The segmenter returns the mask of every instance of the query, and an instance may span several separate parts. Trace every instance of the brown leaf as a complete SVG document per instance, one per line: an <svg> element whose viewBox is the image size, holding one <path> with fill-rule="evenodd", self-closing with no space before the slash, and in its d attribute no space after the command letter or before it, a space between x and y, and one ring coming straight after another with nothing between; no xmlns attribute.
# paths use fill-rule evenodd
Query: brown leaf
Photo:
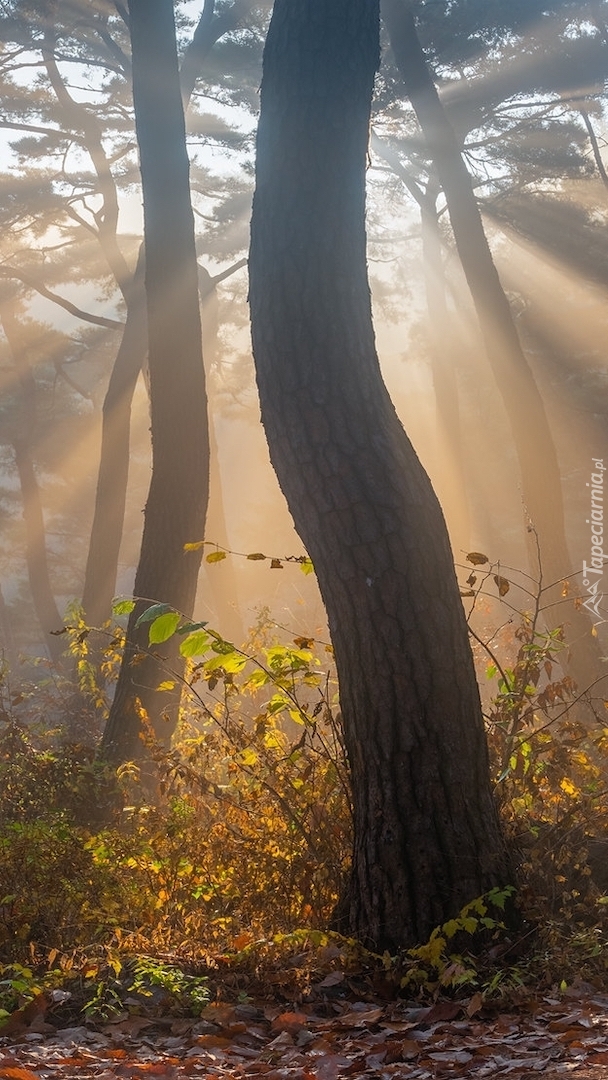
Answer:
<svg viewBox="0 0 608 1080"><path fill-rule="evenodd" d="M494 575L494 581L498 588L499 594L502 597L506 595L510 589L510 585L509 581L505 578L499 575Z"/></svg>
<svg viewBox="0 0 608 1080"><path fill-rule="evenodd" d="M291 1034L296 1034L303 1028L307 1026L308 1018L304 1013L284 1012L275 1018L270 1025L273 1032L287 1032Z"/></svg>
<svg viewBox="0 0 608 1080"><path fill-rule="evenodd" d="M454 1048L446 1051L437 1051L428 1053L428 1057L432 1060L438 1062L448 1062L456 1064L464 1064L472 1059L472 1055L467 1051Z"/></svg>
<svg viewBox="0 0 608 1080"><path fill-rule="evenodd" d="M344 973L339 971L335 971L328 974L320 983L316 984L316 989L325 988L329 988L338 985L344 981L345 977Z"/></svg>
<svg viewBox="0 0 608 1080"><path fill-rule="evenodd" d="M484 554L477 552L471 552L466 555L466 559L474 565L482 565L488 563L489 561L488 557Z"/></svg>
<svg viewBox="0 0 608 1080"><path fill-rule="evenodd" d="M45 1012L48 1006L48 1002L44 994L40 993L24 1006L14 1011L0 1028L0 1035L13 1034L26 1029L34 1019Z"/></svg>
<svg viewBox="0 0 608 1080"><path fill-rule="evenodd" d="M400 1055L403 1060L412 1060L419 1056L421 1052L421 1046L416 1040L410 1039L404 1039L399 1045Z"/></svg>
<svg viewBox="0 0 608 1080"><path fill-rule="evenodd" d="M440 1001L434 1004L423 1019L424 1024L435 1023L441 1021L449 1021L455 1018L462 1013L463 1008L462 1004L454 1002Z"/></svg>
<svg viewBox="0 0 608 1080"><path fill-rule="evenodd" d="M465 1010L468 1017L471 1018L479 1012L483 1005L483 996L480 992L476 992L471 998Z"/></svg>
<svg viewBox="0 0 608 1080"><path fill-rule="evenodd" d="M363 1011L353 1010L339 1017L337 1022L340 1026L361 1027L376 1023L380 1019L384 1013L384 1008L374 1008Z"/></svg>

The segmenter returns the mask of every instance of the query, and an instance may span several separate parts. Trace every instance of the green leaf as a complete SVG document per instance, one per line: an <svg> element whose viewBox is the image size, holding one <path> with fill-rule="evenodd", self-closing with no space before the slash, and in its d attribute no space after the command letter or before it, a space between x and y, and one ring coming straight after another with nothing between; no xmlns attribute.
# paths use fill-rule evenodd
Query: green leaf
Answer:
<svg viewBox="0 0 608 1080"><path fill-rule="evenodd" d="M270 680L270 676L264 670L257 668L259 669L254 670L248 678L245 685L249 688L258 688L267 684Z"/></svg>
<svg viewBox="0 0 608 1080"><path fill-rule="evenodd" d="M479 921L476 917L472 916L466 916L461 921L462 929L468 933L473 934L477 930Z"/></svg>
<svg viewBox="0 0 608 1080"><path fill-rule="evenodd" d="M445 923L442 928L445 934L448 939L453 937L458 931L462 929L462 922L458 919L452 919Z"/></svg>
<svg viewBox="0 0 608 1080"><path fill-rule="evenodd" d="M221 668L227 673L236 673L242 670L248 661L248 657L241 654L234 650L227 654L222 653L212 659L205 667L206 672L212 672Z"/></svg>
<svg viewBox="0 0 608 1080"><path fill-rule="evenodd" d="M300 567L302 572L306 575L312 574L314 571L314 566L312 562L309 558L304 558L300 563Z"/></svg>
<svg viewBox="0 0 608 1080"><path fill-rule="evenodd" d="M115 598L112 603L112 614L116 616L130 614L133 610L135 606L135 601L132 599L119 599Z"/></svg>
<svg viewBox="0 0 608 1080"><path fill-rule="evenodd" d="M179 650L181 655L186 658L204 654L210 648L212 638L201 629L191 633L180 643ZM178 633L182 633L182 628L179 628Z"/></svg>
<svg viewBox="0 0 608 1080"><path fill-rule="evenodd" d="M136 627L138 627L148 622L151 622L161 615L174 611L170 604L162 603L158 603L152 605L141 614L137 620Z"/></svg>
<svg viewBox="0 0 608 1080"><path fill-rule="evenodd" d="M178 628L177 633L181 635L189 634L193 631L205 628L209 624L205 621L198 622L192 622L183 624L182 626Z"/></svg>
<svg viewBox="0 0 608 1080"><path fill-rule="evenodd" d="M149 630L149 644L159 644L164 642L170 638L175 632L181 617L180 613L173 611L168 611L160 615L151 623Z"/></svg>

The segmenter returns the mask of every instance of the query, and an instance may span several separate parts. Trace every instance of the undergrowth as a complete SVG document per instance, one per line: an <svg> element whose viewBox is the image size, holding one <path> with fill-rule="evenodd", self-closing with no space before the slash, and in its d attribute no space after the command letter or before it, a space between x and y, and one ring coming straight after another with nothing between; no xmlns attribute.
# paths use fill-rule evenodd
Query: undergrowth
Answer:
<svg viewBox="0 0 608 1080"><path fill-rule="evenodd" d="M158 768L162 798L152 806L133 762L112 773L95 759L90 723L83 740L75 740L73 722L44 727L38 717L58 714L57 681L39 689L35 711L31 690L14 690L4 672L0 718L0 1018L65 985L86 1016L108 1016L134 1001L180 1013L198 1012L212 994L270 992L301 1000L313 985L368 988L420 997L467 992L497 998L536 984L552 986L605 978L608 891L607 725L602 712L577 714L578 691L561 666L565 651L561 632L543 629L540 591L522 614L505 606L513 581L474 552L467 585L477 626L501 604L508 614L500 629L484 636L472 629L484 696L492 774L506 833L517 863L523 928L516 941L502 933L501 912L509 891L473 900L456 920L437 928L429 941L398 957L376 956L327 929L348 873L351 836L349 792L331 648L310 638L279 639L269 618L261 618L247 649L237 649L202 624L181 635L191 691L172 750L148 744ZM120 655L122 629L109 627L102 665L75 610L67 634L80 690L100 713ZM155 610L149 616L152 640L162 640L180 626L174 612ZM485 948L472 947L481 933Z"/></svg>

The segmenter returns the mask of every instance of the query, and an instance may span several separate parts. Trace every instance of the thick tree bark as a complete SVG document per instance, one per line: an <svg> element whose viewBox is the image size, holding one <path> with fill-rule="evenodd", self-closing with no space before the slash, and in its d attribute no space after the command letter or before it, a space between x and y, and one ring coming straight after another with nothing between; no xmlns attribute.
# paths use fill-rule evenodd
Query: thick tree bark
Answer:
<svg viewBox="0 0 608 1080"><path fill-rule="evenodd" d="M394 948L425 939L433 927L492 886L507 883L510 873L489 783L486 743L473 664L444 519L429 481L399 421L382 379L375 348L366 265L365 175L371 96L379 52L377 0L276 0L265 50L250 257L250 295L253 341L262 414L274 466L299 533L314 562L328 616L340 682L341 705L352 778L355 835L351 881L345 904L348 929L376 948Z"/></svg>
<svg viewBox="0 0 608 1080"><path fill-rule="evenodd" d="M183 669L175 643L147 649L148 626L136 627L138 617L151 600L169 603L189 617L193 611L201 552L184 553L184 544L203 535L208 495L209 449L193 214L190 201L189 170L177 58L172 0L129 0L133 63L133 88L143 190L146 260L145 281L147 302L153 467L134 593L140 598L129 620L126 647L115 696L102 742L102 754L113 762L141 756L139 702L148 713L158 740L168 743L175 726L179 704L179 679ZM158 685L171 677L168 672L175 672L177 687L171 695L158 691Z"/></svg>
<svg viewBox="0 0 608 1080"><path fill-rule="evenodd" d="M0 303L0 321L12 355L17 377L18 398L13 439L15 462L19 478L25 528L25 553L29 585L35 612L44 635L45 643L52 661L56 664L60 662L63 651L62 639L51 632L62 630L63 622L57 606L50 578L46 544L46 533L42 503L32 452L36 419L36 388L34 376L21 340L22 334L15 312L14 300L6 299Z"/></svg>
<svg viewBox="0 0 608 1080"><path fill-rule="evenodd" d="M382 8L396 62L425 138L445 197L460 261L471 292L489 360L510 423L519 464L525 513L538 538L542 568L542 584L546 588L572 575L572 563L566 542L560 469L542 398L520 342L512 313L491 254L470 177L461 153L461 148L443 108L420 44L409 0L382 0ZM544 593L545 618L549 626L569 623L571 650L571 671L582 691L598 677L597 652L591 633L591 621L572 604L566 615L560 603L560 584ZM536 543L531 544L531 572L537 576Z"/></svg>

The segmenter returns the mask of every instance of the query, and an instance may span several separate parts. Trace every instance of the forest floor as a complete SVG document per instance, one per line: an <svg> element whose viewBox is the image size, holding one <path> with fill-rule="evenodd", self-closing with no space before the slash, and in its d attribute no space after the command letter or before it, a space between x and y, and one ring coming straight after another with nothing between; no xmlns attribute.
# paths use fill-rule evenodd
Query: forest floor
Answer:
<svg viewBox="0 0 608 1080"><path fill-rule="evenodd" d="M330 986L318 986L314 1001L302 1004L269 999L231 1004L209 1004L196 1019L164 1015L157 1005L118 1014L109 1022L86 1023L70 1021L70 1015L42 997L19 1017L16 1013L0 1038L0 1080L143 1080L148 1077L171 1080L189 1076L233 1080L262 1077L266 1080L338 1080L342 1077L366 1077L370 1080L446 1080L462 1076L525 1078L541 1074L547 1079L602 1080L608 1076L608 996L585 984L557 993L529 994L515 1006L485 1005L479 993L461 1001L441 1000L426 1006L399 1001L388 1002L377 995L336 997L337 982L329 976Z"/></svg>

